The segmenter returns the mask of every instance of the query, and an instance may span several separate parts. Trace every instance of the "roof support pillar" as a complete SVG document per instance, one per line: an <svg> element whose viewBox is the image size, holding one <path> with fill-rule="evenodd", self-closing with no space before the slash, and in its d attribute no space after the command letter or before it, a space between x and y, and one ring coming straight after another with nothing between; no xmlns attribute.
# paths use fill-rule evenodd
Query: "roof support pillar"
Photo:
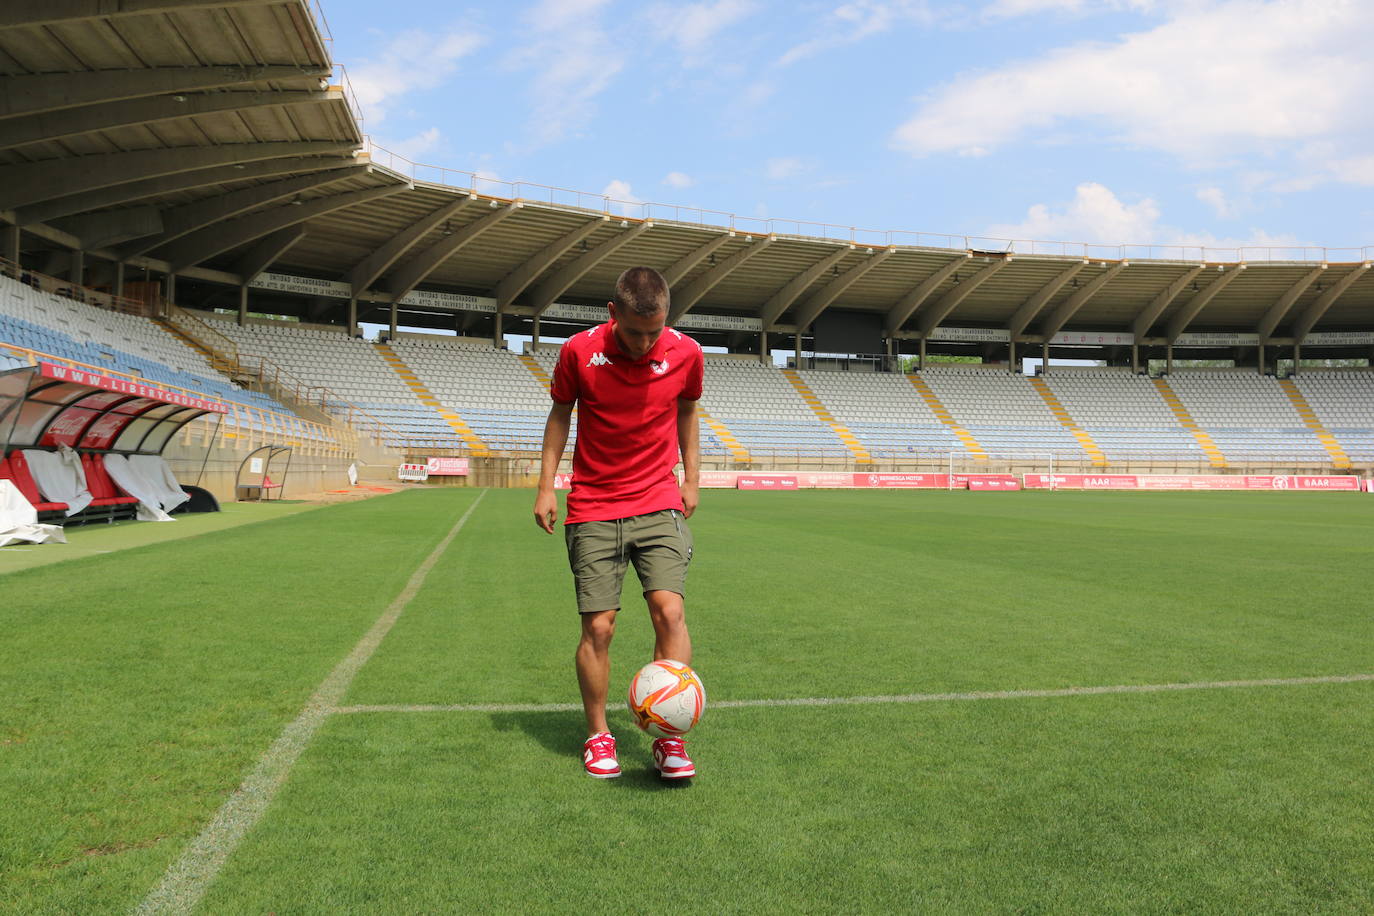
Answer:
<svg viewBox="0 0 1374 916"><path fill-rule="evenodd" d="M579 279L620 248L642 235L653 227L653 222L645 221L613 237L572 261L544 280L531 291L530 298L534 317L539 316Z"/></svg>
<svg viewBox="0 0 1374 916"><path fill-rule="evenodd" d="M1062 287L1076 276L1088 262L1084 260L1071 266L1047 283L1025 301L1011 318L1009 325L1009 337L1013 341L1024 332L1029 323L1037 316L1047 302L1057 294Z"/></svg>
<svg viewBox="0 0 1374 916"><path fill-rule="evenodd" d="M150 149L29 162L0 166L0 210L26 207L53 199L141 180L226 165L305 155L349 154L352 149L350 144L331 142L271 142L230 144L203 148Z"/></svg>
<svg viewBox="0 0 1374 916"><path fill-rule="evenodd" d="M1293 284L1266 312L1256 329L1258 335L1262 343L1272 336L1274 330L1283 319L1296 301L1312 283L1317 281L1326 269L1324 264L1309 272Z"/></svg>
<svg viewBox="0 0 1374 916"><path fill-rule="evenodd" d="M938 269L909 292L889 309L885 323L888 333L896 333L910 317L918 311L929 296L947 279L967 263L972 254L967 254L952 260Z"/></svg>
<svg viewBox="0 0 1374 916"><path fill-rule="evenodd" d="M3 247L0 256L18 266L20 258L21 244L21 228L17 225L5 225L3 232L3 239L0 243Z"/></svg>
<svg viewBox="0 0 1374 916"><path fill-rule="evenodd" d="M853 284L874 268L893 255L895 249L888 248L861 262L837 277L798 306L796 320L799 327L811 325L817 317Z"/></svg>
<svg viewBox="0 0 1374 916"><path fill-rule="evenodd" d="M8 0L0 11L0 28L31 27L93 19L115 18L197 8L259 6L277 2L277 0Z"/></svg>
<svg viewBox="0 0 1374 916"><path fill-rule="evenodd" d="M711 256L730 239L730 234L723 232L714 238L681 258L663 272L663 276L670 289L676 284L700 262Z"/></svg>
<svg viewBox="0 0 1374 916"><path fill-rule="evenodd" d="M781 316L811 284L827 271L837 267L839 262L847 256L855 247L851 244L846 244L831 252L795 276L765 302L759 314L763 327L770 327L775 325ZM803 330L802 324L798 321L798 331Z"/></svg>
<svg viewBox="0 0 1374 916"><path fill-rule="evenodd" d="M1163 312L1181 292L1199 276L1206 265L1198 265L1176 280L1154 297L1150 304L1143 309L1133 321L1132 332L1136 340L1144 338Z"/></svg>
<svg viewBox="0 0 1374 916"><path fill-rule="evenodd" d="M467 244L507 219L523 206L520 202L512 202L464 226L452 235L442 238L398 269L387 281L387 288L393 307L413 290L449 258Z"/></svg>
<svg viewBox="0 0 1374 916"><path fill-rule="evenodd" d="M1062 303L1049 318L1041 329L1043 338L1048 341L1089 301L1108 283L1117 276L1128 266L1128 262L1122 261L1092 280Z"/></svg>
<svg viewBox="0 0 1374 916"><path fill-rule="evenodd" d="M464 196L455 201L442 205L419 219L389 240L353 267L344 277L350 284L354 298L364 292L388 269L431 231L469 205L474 197Z"/></svg>
<svg viewBox="0 0 1374 916"><path fill-rule="evenodd" d="M1371 262L1357 265L1345 275L1335 282L1332 287L1311 303L1295 323L1293 329L1293 336L1295 347L1303 343L1315 324L1344 292L1371 267Z"/></svg>
<svg viewBox="0 0 1374 916"><path fill-rule="evenodd" d="M166 246L165 257L176 269L192 266L260 237L334 211L406 191L409 185L401 183L322 197L307 201L298 206L287 205L256 212L198 230Z"/></svg>
<svg viewBox="0 0 1374 916"><path fill-rule="evenodd" d="M929 310L923 313L918 325L919 332L923 338L928 336L959 304L979 286L998 273L1010 262L1010 258L1002 258L986 266L968 279L957 285L949 291Z"/></svg>
<svg viewBox="0 0 1374 916"><path fill-rule="evenodd" d="M733 271L767 247L772 239L746 236L746 245L696 278L684 288L671 291L671 307L668 324L674 324L695 305L713 288L726 278Z"/></svg>
<svg viewBox="0 0 1374 916"><path fill-rule="evenodd" d="M133 70L102 70L60 73L47 73L0 77L0 120L33 115L94 104L205 89L213 89L272 80L326 79L331 76L330 70L311 67L274 66L204 66L200 67L156 67Z"/></svg>
<svg viewBox="0 0 1374 916"><path fill-rule="evenodd" d="M1232 269L1223 273L1199 292L1171 318L1167 327L1167 338L1170 344L1177 340L1190 324L1213 298L1236 278L1245 269L1245 265L1235 265Z"/></svg>

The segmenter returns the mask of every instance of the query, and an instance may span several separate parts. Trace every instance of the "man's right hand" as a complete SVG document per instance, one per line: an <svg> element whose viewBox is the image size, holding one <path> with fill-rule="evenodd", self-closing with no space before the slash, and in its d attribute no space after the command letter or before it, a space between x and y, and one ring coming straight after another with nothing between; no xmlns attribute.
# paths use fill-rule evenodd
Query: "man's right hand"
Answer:
<svg viewBox="0 0 1374 916"><path fill-rule="evenodd" d="M555 527L558 517L557 495L551 490L545 490L541 488L536 498L534 506L534 516L537 525L546 532L550 534L554 533Z"/></svg>

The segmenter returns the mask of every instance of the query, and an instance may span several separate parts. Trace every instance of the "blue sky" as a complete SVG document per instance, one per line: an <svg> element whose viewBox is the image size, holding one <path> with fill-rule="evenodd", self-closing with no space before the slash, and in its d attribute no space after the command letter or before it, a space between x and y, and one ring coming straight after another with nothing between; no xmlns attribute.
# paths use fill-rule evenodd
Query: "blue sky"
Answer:
<svg viewBox="0 0 1374 916"><path fill-rule="evenodd" d="M463 5L435 0L320 0L334 36L334 58L346 67L374 141L417 162L638 200L874 229L1143 245L1358 247L1374 243L1374 110L1364 98L1374 79L1367 37L1374 29L1374 3L1132 0L979 0L975 2L707 0L687 3L561 0Z"/></svg>

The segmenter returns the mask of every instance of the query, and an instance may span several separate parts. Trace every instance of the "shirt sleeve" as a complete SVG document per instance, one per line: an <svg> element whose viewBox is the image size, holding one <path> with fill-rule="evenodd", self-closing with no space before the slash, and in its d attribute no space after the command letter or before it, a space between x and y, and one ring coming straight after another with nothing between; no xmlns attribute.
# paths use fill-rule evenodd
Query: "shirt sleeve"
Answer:
<svg viewBox="0 0 1374 916"><path fill-rule="evenodd" d="M566 341L560 349L559 356L556 364L550 389L551 399L556 403L567 404L575 402L579 396L576 360L573 355L571 341Z"/></svg>
<svg viewBox="0 0 1374 916"><path fill-rule="evenodd" d="M696 401L700 399L703 392L704 370L704 355L699 345L694 348L694 358L685 377L683 390L680 395L681 399Z"/></svg>

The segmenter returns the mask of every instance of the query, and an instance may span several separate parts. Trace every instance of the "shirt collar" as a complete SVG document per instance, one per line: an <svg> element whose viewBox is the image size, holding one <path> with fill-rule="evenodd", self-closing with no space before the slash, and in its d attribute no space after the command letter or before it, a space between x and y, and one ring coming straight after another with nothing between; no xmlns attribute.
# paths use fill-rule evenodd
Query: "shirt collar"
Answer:
<svg viewBox="0 0 1374 916"><path fill-rule="evenodd" d="M631 364L642 364L649 361L656 362L662 362L669 345L670 329L666 326L654 345L644 357L638 360L632 360ZM613 322L609 321L602 325L602 335L605 339L605 352L609 355L619 356L628 358L619 348L618 341L613 326Z"/></svg>

